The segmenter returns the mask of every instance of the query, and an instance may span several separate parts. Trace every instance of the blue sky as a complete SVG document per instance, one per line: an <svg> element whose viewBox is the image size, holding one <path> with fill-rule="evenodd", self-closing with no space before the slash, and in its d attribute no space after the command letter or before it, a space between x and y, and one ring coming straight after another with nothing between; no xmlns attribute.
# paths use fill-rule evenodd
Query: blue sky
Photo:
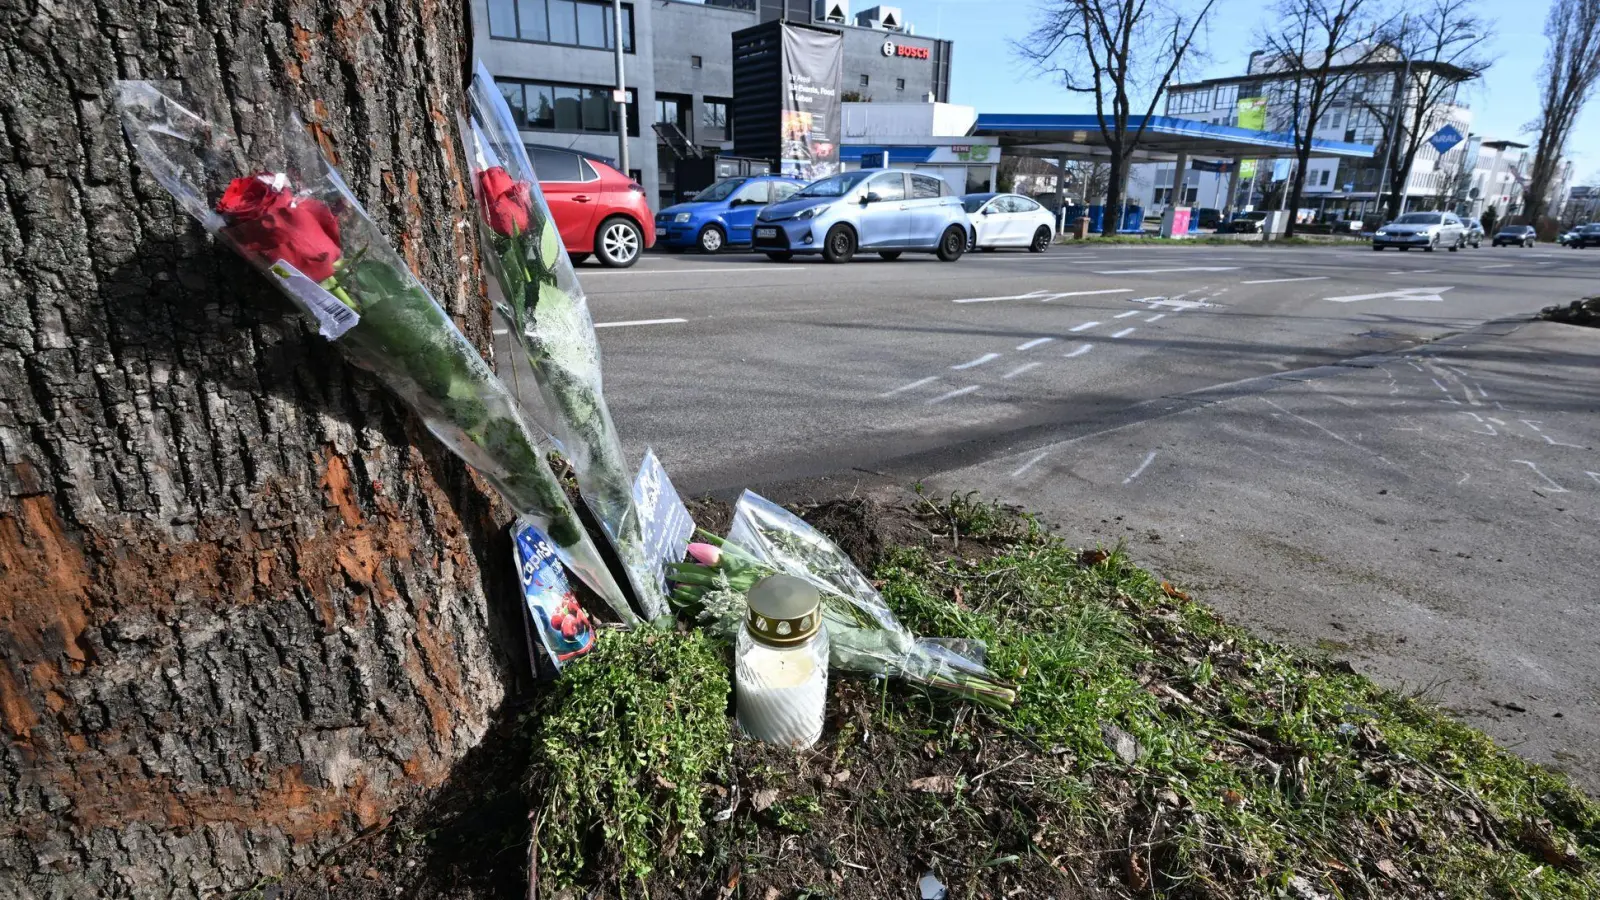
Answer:
<svg viewBox="0 0 1600 900"><path fill-rule="evenodd" d="M1066 94L1058 85L1019 62L1008 41L1026 37L1039 0L898 0L898 4L918 33L955 40L951 101L977 107L982 112L1092 112L1092 96ZM1478 0L1478 12L1494 23L1493 54L1498 58L1489 75L1463 94L1473 109L1473 131L1490 139L1530 140L1522 128L1532 117L1538 102L1537 73L1547 43L1542 31L1550 0L1522 0L1516 3ZM1214 77L1241 73L1252 46L1251 36L1263 17L1262 4L1253 0L1219 0L1206 41L1209 59L1194 68L1189 77ZM1594 98L1575 127L1567 152L1576 159L1579 183L1600 179L1600 97ZM857 0L857 9L871 5L870 0Z"/></svg>

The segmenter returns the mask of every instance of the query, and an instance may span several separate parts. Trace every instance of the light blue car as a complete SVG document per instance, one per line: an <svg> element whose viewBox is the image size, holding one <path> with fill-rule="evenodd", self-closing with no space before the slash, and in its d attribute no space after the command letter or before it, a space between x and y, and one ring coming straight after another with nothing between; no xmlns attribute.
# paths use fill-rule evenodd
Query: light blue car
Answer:
<svg viewBox="0 0 1600 900"><path fill-rule="evenodd" d="M886 260L896 259L904 252L934 252L942 262L961 258L972 236L962 201L942 178L899 170L859 170L830 176L808 184L787 201L766 206L757 214L753 234L753 249L777 261L787 261L796 254L819 253L830 263L848 262L858 250L875 251Z"/></svg>

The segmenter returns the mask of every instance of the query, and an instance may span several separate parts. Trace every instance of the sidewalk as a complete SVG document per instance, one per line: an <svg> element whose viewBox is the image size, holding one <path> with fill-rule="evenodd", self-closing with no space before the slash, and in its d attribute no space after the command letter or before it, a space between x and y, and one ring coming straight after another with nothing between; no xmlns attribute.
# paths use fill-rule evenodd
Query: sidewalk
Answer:
<svg viewBox="0 0 1600 900"><path fill-rule="evenodd" d="M1022 504L1077 542L1127 542L1132 555L1239 623L1302 646L1318 646L1386 683L1422 692L1525 756L1568 772L1591 794L1600 793L1600 570L1600 330L1542 323L1503 323L1401 355L1375 357L1168 398L1171 414L931 478L933 491L967 491Z"/></svg>

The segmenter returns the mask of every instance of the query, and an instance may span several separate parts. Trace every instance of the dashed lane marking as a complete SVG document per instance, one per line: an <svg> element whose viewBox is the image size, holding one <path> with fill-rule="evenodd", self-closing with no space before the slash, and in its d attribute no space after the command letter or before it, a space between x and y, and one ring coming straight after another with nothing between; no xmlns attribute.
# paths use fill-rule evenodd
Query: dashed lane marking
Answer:
<svg viewBox="0 0 1600 900"><path fill-rule="evenodd" d="M973 368L987 363L995 359L999 358L1000 354L991 352L964 363L951 366L950 368L954 370L964 370Z"/></svg>
<svg viewBox="0 0 1600 900"><path fill-rule="evenodd" d="M928 384L938 380L937 376L930 376L914 381L878 395L881 398L893 396Z"/></svg>

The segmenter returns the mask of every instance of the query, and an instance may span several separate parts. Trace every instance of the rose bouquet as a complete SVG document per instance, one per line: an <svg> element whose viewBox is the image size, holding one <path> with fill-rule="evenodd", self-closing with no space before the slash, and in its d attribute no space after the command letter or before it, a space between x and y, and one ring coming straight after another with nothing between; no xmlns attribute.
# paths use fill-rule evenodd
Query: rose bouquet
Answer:
<svg viewBox="0 0 1600 900"><path fill-rule="evenodd" d="M1016 701L1016 688L994 677L956 641L920 639L900 624L872 585L837 546L799 518L750 491L745 491L735 507L733 525L727 540L700 532L708 543L690 544L691 561L669 566L669 578L677 585L671 597L676 608L721 638L732 640L745 616L745 594L758 580L774 573L804 578L819 590L829 640L831 668L896 678L929 686L994 706L1008 707Z"/></svg>
<svg viewBox="0 0 1600 900"><path fill-rule="evenodd" d="M544 407L550 414L549 430L576 473L580 494L604 529L624 567L642 616L653 620L668 612L659 571L644 554L640 518L632 499L632 480L603 394L598 344L586 302L503 96L481 63L469 91L470 119L463 127L478 201L477 225L498 313L531 369L529 396L522 396L523 378L515 377L512 386L528 408ZM521 366L513 359L513 373Z"/></svg>
<svg viewBox="0 0 1600 900"><path fill-rule="evenodd" d="M422 417L429 430L486 478L518 512L532 519L556 544L559 557L626 623L636 620L525 424L514 398L399 257L296 120L275 141L258 138L246 149L215 123L227 119L192 112L149 82L125 81L119 84L123 124L144 166L195 220L262 271L355 363L373 373Z"/></svg>

